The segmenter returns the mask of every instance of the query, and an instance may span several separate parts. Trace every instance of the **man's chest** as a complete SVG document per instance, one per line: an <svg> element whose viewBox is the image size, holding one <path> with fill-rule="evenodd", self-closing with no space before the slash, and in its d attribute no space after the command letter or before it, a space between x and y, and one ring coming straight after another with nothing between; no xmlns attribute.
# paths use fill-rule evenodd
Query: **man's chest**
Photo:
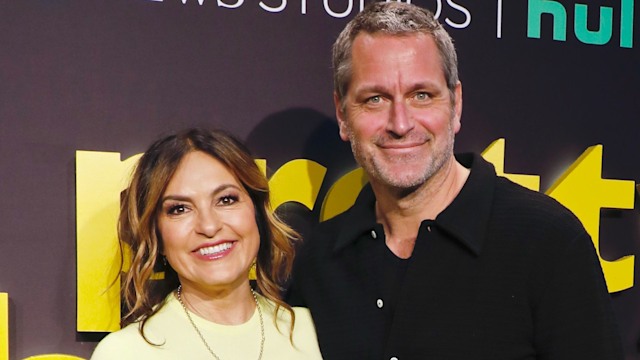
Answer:
<svg viewBox="0 0 640 360"><path fill-rule="evenodd" d="M418 239L414 252L400 278L388 265L379 249L359 243L323 261L318 272L322 274L310 288L316 293L308 297L322 348L327 358L342 358L346 354L362 358L398 357L421 358L415 356L430 354L436 359L443 358L462 359L471 354L473 359L526 359L531 350L532 320L522 274L517 272L509 274L496 272L496 266L487 266L485 258L470 256L465 250L445 239ZM499 344L509 344L496 352L494 346Z"/></svg>

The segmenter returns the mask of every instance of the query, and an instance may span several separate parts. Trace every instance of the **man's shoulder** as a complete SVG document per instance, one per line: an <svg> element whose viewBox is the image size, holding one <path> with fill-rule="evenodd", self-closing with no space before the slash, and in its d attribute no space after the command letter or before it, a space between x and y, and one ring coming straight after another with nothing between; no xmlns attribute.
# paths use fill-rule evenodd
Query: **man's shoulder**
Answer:
<svg viewBox="0 0 640 360"><path fill-rule="evenodd" d="M502 206L512 206L518 208L530 208L542 212L553 212L561 214L570 213L567 208L551 197L541 192L535 191L513 182L505 177L498 176L495 191L495 201Z"/></svg>
<svg viewBox="0 0 640 360"><path fill-rule="evenodd" d="M575 231L583 231L583 226L579 219L567 208L555 199L543 193L526 188L507 179L499 176L497 181L494 195L493 212L496 217L511 220L509 221L534 223L541 227L549 227L561 229L572 229Z"/></svg>
<svg viewBox="0 0 640 360"><path fill-rule="evenodd" d="M313 231L315 233L324 233L339 232L342 227L346 224L353 220L353 216L351 214L351 208L329 219L320 222L314 226Z"/></svg>
<svg viewBox="0 0 640 360"><path fill-rule="evenodd" d="M333 247L337 241L345 225L350 222L349 210L335 216L334 217L316 224L312 227L308 237L303 240L303 248L313 247L316 252L320 248L327 249L327 250Z"/></svg>

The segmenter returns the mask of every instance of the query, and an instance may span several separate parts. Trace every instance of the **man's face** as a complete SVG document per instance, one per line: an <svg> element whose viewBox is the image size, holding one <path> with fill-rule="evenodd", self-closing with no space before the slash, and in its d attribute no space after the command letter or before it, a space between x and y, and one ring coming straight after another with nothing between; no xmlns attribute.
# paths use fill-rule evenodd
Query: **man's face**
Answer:
<svg viewBox="0 0 640 360"><path fill-rule="evenodd" d="M455 106L452 101L445 79L437 46L430 36L423 34L400 36L360 33L354 40L352 51L352 77L343 100L344 109L335 94L334 97L341 138L350 142L356 161L365 169L371 181L396 188L405 189L421 185L437 173L445 163L452 160L454 135L459 131L462 99L460 83L455 90Z"/></svg>

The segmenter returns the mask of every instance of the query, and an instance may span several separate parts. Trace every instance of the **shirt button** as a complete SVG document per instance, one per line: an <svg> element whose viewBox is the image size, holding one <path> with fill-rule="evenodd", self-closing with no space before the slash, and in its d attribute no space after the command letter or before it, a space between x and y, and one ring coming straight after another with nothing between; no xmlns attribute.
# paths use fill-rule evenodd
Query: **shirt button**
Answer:
<svg viewBox="0 0 640 360"><path fill-rule="evenodd" d="M398 360L398 358L394 356L395 357L391 357L390 360Z"/></svg>
<svg viewBox="0 0 640 360"><path fill-rule="evenodd" d="M377 299L376 304L378 308L382 309L384 304L382 299Z"/></svg>
<svg viewBox="0 0 640 360"><path fill-rule="evenodd" d="M374 229L373 231L372 229L371 233L371 237L374 239L378 238L377 237L377 234Z"/></svg>

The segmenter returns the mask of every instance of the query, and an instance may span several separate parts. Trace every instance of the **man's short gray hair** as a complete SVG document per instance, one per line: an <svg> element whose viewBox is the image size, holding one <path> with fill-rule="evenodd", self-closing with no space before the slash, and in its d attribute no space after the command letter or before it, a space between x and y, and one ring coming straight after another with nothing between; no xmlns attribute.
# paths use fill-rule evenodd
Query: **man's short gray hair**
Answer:
<svg viewBox="0 0 640 360"><path fill-rule="evenodd" d="M359 33L364 32L370 34L380 33L400 36L420 33L430 35L434 40L438 49L447 86L450 91L452 102L455 98L454 91L459 81L457 65L457 55L451 37L436 19L431 11L417 6L400 2L377 2L369 5L348 23L333 45L333 54L332 63L333 67L334 89L340 102L342 103L350 82L352 74L352 47L354 40Z"/></svg>

